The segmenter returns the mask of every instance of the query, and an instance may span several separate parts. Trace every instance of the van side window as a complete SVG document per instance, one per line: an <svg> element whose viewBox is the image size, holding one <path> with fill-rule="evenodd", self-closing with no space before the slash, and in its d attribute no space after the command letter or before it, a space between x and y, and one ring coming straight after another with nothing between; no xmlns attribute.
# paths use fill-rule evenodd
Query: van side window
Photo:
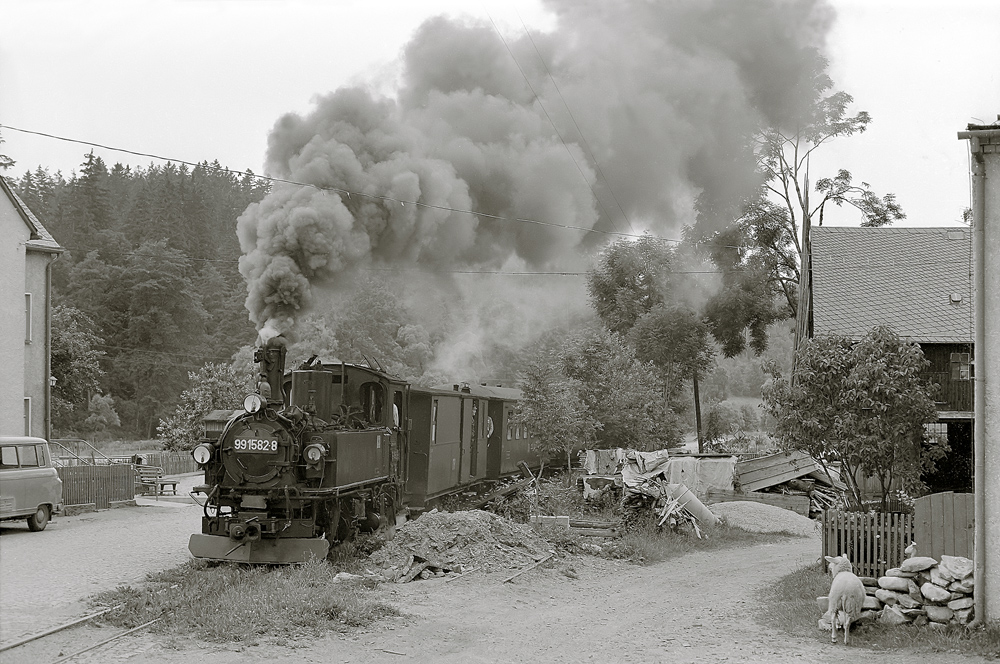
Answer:
<svg viewBox="0 0 1000 664"><path fill-rule="evenodd" d="M36 467L39 465L35 446L30 446L18 447L19 459L21 467Z"/></svg>
<svg viewBox="0 0 1000 664"><path fill-rule="evenodd" d="M18 467L16 448L12 446L9 447L4 447L0 448L0 466L7 467Z"/></svg>

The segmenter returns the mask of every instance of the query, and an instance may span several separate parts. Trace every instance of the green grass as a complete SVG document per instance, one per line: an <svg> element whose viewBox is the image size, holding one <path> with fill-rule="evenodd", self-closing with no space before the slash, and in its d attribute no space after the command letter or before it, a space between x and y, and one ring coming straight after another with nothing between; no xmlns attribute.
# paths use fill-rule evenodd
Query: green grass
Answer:
<svg viewBox="0 0 1000 664"><path fill-rule="evenodd" d="M907 625L893 627L868 622L851 630L851 647L864 647L879 651L955 652L983 656L991 659L1000 658L1000 624L994 623L988 628L971 632L963 627L956 626L943 630ZM759 598L762 609L757 615L760 622L796 636L826 640L830 638L829 630L820 631L816 623L821 616L815 597L828 595L831 577L819 569L818 564L795 571L763 590Z"/></svg>
<svg viewBox="0 0 1000 664"><path fill-rule="evenodd" d="M102 618L103 623L125 628L134 627L156 618L163 618L153 629L164 633L186 635L209 641L255 644L265 638L286 640L368 625L385 617L400 615L395 608L373 599L371 591L377 584L367 578L334 583L338 568L324 561L315 561L295 566L272 567L225 564L217 565L201 561L191 561L170 570L150 575L141 587L124 586L97 596L94 603L103 606L124 605Z"/></svg>

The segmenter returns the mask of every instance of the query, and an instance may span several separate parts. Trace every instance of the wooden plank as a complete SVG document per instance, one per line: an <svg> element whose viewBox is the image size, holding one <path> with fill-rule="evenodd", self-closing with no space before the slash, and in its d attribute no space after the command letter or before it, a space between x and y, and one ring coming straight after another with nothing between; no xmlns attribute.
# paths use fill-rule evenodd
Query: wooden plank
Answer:
<svg viewBox="0 0 1000 664"><path fill-rule="evenodd" d="M783 458L765 457L736 464L736 471L740 486L744 491L753 491L765 488L807 475L816 470L816 462L806 454L800 453Z"/></svg>
<svg viewBox="0 0 1000 664"><path fill-rule="evenodd" d="M730 490L714 489L709 489L706 494L706 504L737 501L749 501L781 507L805 516L809 515L810 502L807 496L788 495L757 492L738 492Z"/></svg>

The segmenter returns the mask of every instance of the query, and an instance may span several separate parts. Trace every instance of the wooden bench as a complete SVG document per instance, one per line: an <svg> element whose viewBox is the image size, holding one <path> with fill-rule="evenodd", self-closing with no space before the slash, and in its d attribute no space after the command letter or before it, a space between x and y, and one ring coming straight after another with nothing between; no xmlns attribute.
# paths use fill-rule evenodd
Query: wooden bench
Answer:
<svg viewBox="0 0 1000 664"><path fill-rule="evenodd" d="M177 487L178 481L174 479L163 479L163 469L155 466L136 465L136 484L138 489L144 494L151 492L157 496L162 495L166 495L168 488L173 495L177 495Z"/></svg>

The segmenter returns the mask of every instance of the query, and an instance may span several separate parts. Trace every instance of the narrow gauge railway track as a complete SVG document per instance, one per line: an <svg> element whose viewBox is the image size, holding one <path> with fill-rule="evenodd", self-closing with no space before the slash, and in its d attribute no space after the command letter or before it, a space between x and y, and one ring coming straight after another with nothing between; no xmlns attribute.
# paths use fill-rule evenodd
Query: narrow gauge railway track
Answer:
<svg viewBox="0 0 1000 664"><path fill-rule="evenodd" d="M40 632L20 639L8 644L0 644L0 653L8 652L33 642L37 642L74 627L82 625L121 607L119 605L63 623ZM157 618L143 624L110 637L53 660L51 664L58 664L69 661L78 656L113 642L124 637L147 628L163 619Z"/></svg>

